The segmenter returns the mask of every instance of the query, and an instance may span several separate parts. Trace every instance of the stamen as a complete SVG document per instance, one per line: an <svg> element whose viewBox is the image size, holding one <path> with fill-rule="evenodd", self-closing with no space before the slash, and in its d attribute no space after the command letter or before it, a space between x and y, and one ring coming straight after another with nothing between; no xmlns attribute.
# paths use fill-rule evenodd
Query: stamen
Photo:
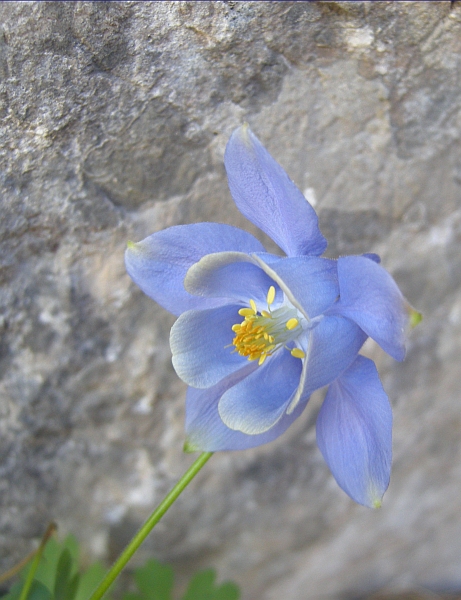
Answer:
<svg viewBox="0 0 461 600"><path fill-rule="evenodd" d="M298 325L298 319L294 318L292 318L288 320L286 324L286 328L289 330L295 329Z"/></svg>
<svg viewBox="0 0 461 600"><path fill-rule="evenodd" d="M268 306L269 306L274 302L275 296L275 288L274 286L270 286L268 291L266 299Z"/></svg>
<svg viewBox="0 0 461 600"><path fill-rule="evenodd" d="M288 349L295 358L305 358L304 352L298 348L290 349L285 344L296 339L303 330L300 326L299 315L294 307L282 306L276 309L271 309L276 293L274 286L270 286L266 296L267 304L267 310L258 311L255 300L249 299L249 307L239 308L238 313L243 319L240 323L236 323L231 328L235 335L232 341L233 352L238 352L241 356L245 356L250 361L257 360L259 365L263 364L267 358L280 348L284 347Z"/></svg>

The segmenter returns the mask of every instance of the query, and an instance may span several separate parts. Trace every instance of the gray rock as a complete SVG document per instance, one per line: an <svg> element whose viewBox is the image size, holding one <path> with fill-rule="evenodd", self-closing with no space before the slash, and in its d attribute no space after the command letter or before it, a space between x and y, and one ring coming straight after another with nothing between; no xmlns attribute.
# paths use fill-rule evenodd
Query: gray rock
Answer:
<svg viewBox="0 0 461 600"><path fill-rule="evenodd" d="M184 578L199 566L216 566L221 578L233 578L243 587L243 600L328 600L360 597L378 590L416 586L442 590L461 589L461 521L458 514L461 491L461 388L459 369L461 350L461 7L459 3L325 2L6 2L0 4L0 147L1 157L0 284L0 554L3 571L28 552L51 519L80 538L87 557L112 559L193 459L182 454L185 387L171 368L168 337L173 318L141 293L124 272L124 245L169 225L207 220L245 227L267 242L235 209L227 188L223 164L223 151L232 130L246 120L318 210L331 255L377 251L412 304L424 313L424 321L411 335L406 362L398 365L371 344L366 351L376 360L395 411L393 477L381 511L371 511L353 504L336 486L316 447L314 422L323 394L316 393L304 415L280 440L249 452L217 454L144 545L135 562L152 555L175 564Z"/></svg>

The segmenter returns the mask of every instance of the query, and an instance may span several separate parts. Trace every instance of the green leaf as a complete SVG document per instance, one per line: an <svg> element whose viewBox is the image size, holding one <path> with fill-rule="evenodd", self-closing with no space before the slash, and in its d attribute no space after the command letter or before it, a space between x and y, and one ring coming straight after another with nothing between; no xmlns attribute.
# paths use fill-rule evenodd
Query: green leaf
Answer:
<svg viewBox="0 0 461 600"><path fill-rule="evenodd" d="M144 600L144 596L134 593L125 593L122 598L122 600Z"/></svg>
<svg viewBox="0 0 461 600"><path fill-rule="evenodd" d="M142 567L135 570L134 577L138 587L142 595L142 600L171 600L171 596L172 592L174 575L171 567L163 565L156 561L151 559Z"/></svg>
<svg viewBox="0 0 461 600"><path fill-rule="evenodd" d="M40 582L34 580L30 589L27 600L53 600L53 597L49 589ZM1 597L1 600L18 600L21 594L24 582L20 581L13 585L8 594Z"/></svg>
<svg viewBox="0 0 461 600"><path fill-rule="evenodd" d="M235 584L231 582L225 582L219 586L214 593L211 600L238 600L240 597L240 591L239 587Z"/></svg>
<svg viewBox="0 0 461 600"><path fill-rule="evenodd" d="M197 573L192 577L185 595L182 600L213 600L214 583L217 575L213 569L208 569Z"/></svg>
<svg viewBox="0 0 461 600"><path fill-rule="evenodd" d="M79 585L80 579L80 575L79 573L75 573L71 578L68 583L66 595L65 600L75 600L75 598Z"/></svg>
<svg viewBox="0 0 461 600"><path fill-rule="evenodd" d="M1 600L17 600L20 596L21 591L24 584L23 581L20 581L15 584L10 588L9 592L5 595L1 596Z"/></svg>
<svg viewBox="0 0 461 600"><path fill-rule="evenodd" d="M68 591L72 568L72 558L69 549L65 548L61 553L56 569L54 588L54 600L73 600L73 598L69 598Z"/></svg>
<svg viewBox="0 0 461 600"><path fill-rule="evenodd" d="M84 572L80 575L80 579L77 591L74 600L87 600L103 578L106 572L106 570L100 562L95 562ZM105 600L109 600L109 598L106 594Z"/></svg>
<svg viewBox="0 0 461 600"><path fill-rule="evenodd" d="M49 589L40 582L36 580L34 580L31 587L27 600L52 600L53 598L52 594Z"/></svg>
<svg viewBox="0 0 461 600"><path fill-rule="evenodd" d="M72 563L76 570L79 563L79 559L80 553L79 548L79 544L75 536L71 534L67 536L62 544L63 549L65 548L69 550L72 559Z"/></svg>
<svg viewBox="0 0 461 600"><path fill-rule="evenodd" d="M62 549L61 545L52 537L48 541L45 547L39 564L34 579L42 583L47 588L51 591L54 587L55 578L56 574L57 566ZM32 564L30 563L21 573L21 578L25 579Z"/></svg>
<svg viewBox="0 0 461 600"><path fill-rule="evenodd" d="M53 536L48 540L43 552L42 558L36 573L35 579L42 582L49 590L54 589L55 581L58 568L58 564L62 554L65 550L69 553L71 560L71 569L70 573L74 574L78 569L79 549L77 540L74 536L70 535L60 544Z"/></svg>

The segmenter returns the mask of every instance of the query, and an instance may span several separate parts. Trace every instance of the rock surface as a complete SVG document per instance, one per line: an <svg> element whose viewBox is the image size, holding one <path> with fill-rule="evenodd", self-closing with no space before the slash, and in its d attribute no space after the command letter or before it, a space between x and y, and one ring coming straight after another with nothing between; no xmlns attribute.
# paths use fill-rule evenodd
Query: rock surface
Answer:
<svg viewBox="0 0 461 600"><path fill-rule="evenodd" d="M243 600L345 600L389 589L417 587L443 591L461 590L461 378L461 5L445 2L10 2L0 3L0 150L1 154L0 285L0 554L3 571L28 552L51 520L79 536L87 555L112 558L192 460L182 453L185 387L172 370L167 337L173 318L142 294L124 273L124 244L170 225L208 220L234 224L261 235L237 213L226 185L222 154L231 131L245 120L318 210L331 255L377 251L411 303L424 313L424 322L412 334L406 361L399 365L370 345L395 411L394 464L391 484L382 509L374 512L353 504L335 484L316 447L314 422L322 394L315 395L306 413L280 440L254 451L216 455L142 548L137 562L151 555L174 563L186 577L197 566L216 566L221 578L233 578L243 587Z"/></svg>

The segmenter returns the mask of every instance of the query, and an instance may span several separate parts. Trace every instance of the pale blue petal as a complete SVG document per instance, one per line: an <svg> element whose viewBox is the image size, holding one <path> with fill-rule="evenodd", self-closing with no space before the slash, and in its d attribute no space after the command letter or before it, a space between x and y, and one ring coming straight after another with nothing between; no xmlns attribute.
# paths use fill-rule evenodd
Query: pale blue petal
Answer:
<svg viewBox="0 0 461 600"><path fill-rule="evenodd" d="M221 418L226 426L250 435L261 434L273 427L283 415L292 396L298 385L302 367L301 360L293 357L287 350L281 349L267 359L260 367L247 377L226 391L219 401L218 408Z"/></svg>
<svg viewBox="0 0 461 600"><path fill-rule="evenodd" d="M125 254L125 261L128 274L141 289L145 293L173 314L178 315L187 310L198 308L206 308L222 304L222 300L197 298L184 290L184 279L189 267L207 254L224 251L259 252L265 251L260 242L249 233L228 225L213 223L199 223L195 224L174 226L153 234L136 244L129 244Z"/></svg>
<svg viewBox="0 0 461 600"><path fill-rule="evenodd" d="M311 255L321 255L328 244L319 229L317 216L314 210L280 165L275 161L251 131L246 124L233 132L227 146L224 159L231 193L238 208L242 214L272 238L288 256Z"/></svg>
<svg viewBox="0 0 461 600"><path fill-rule="evenodd" d="M279 284L293 303L301 308L303 313L310 318L320 315L338 299L339 291L336 269L336 261L324 258L303 256L297 257L284 258L265 267L267 271Z"/></svg>
<svg viewBox="0 0 461 600"><path fill-rule="evenodd" d="M276 286L279 296L283 295L274 282L248 254L237 252L223 252L205 256L191 267L187 273L184 283L186 290L192 294L208 297L226 297L240 302L247 307L250 298L260 302L264 304L270 286Z"/></svg>
<svg viewBox="0 0 461 600"><path fill-rule="evenodd" d="M190 452L197 451L208 451L241 450L255 447L272 441L279 437L303 411L308 400L299 403L294 412L290 415L284 413L274 426L264 433L254 435L250 435L231 429L224 424L218 412L218 402L225 391L240 381L255 369L259 368L256 361L252 361L243 369L231 375L213 387L203 390L188 388L186 399L186 439L185 450Z"/></svg>
<svg viewBox="0 0 461 600"><path fill-rule="evenodd" d="M374 253L363 253L362 256L371 260L378 264L382 261L381 260L380 256Z"/></svg>
<svg viewBox="0 0 461 600"><path fill-rule="evenodd" d="M199 388L211 387L230 374L246 365L248 360L234 351L232 341L235 334L231 329L233 325L242 321L242 317L238 314L239 306L231 305L211 309L187 311L178 318L171 329L170 338L173 365L179 377L189 385Z"/></svg>
<svg viewBox="0 0 461 600"><path fill-rule="evenodd" d="M383 389L374 362L360 355L350 368L330 386L317 419L317 443L339 486L356 502L371 507L379 506L389 483L392 453L392 412L387 396Z"/></svg>
<svg viewBox="0 0 461 600"><path fill-rule="evenodd" d="M397 285L389 273L373 261L361 256L349 256L338 259L338 276L340 291L340 300L333 310L334 314L341 314L353 320L390 355L397 360L402 361L405 355L405 329L409 319L408 306Z"/></svg>
<svg viewBox="0 0 461 600"><path fill-rule="evenodd" d="M306 357L303 361L303 370L299 388L289 407L288 413L294 408L299 400L309 396L316 390L331 383L354 362L360 349L368 336L353 322L346 318L338 316L325 316L320 321L309 333Z"/></svg>

